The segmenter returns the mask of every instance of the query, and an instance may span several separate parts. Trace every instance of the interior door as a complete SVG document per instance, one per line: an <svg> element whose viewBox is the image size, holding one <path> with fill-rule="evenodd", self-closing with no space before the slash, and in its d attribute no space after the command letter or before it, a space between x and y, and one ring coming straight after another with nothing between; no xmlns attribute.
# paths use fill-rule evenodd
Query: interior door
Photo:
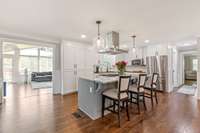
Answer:
<svg viewBox="0 0 200 133"><path fill-rule="evenodd" d="M76 90L76 86L75 67L76 67L75 65L76 61L75 60L75 47L71 45L65 44L63 44L63 61L62 59L63 65L63 88L62 93L64 94L72 92Z"/></svg>

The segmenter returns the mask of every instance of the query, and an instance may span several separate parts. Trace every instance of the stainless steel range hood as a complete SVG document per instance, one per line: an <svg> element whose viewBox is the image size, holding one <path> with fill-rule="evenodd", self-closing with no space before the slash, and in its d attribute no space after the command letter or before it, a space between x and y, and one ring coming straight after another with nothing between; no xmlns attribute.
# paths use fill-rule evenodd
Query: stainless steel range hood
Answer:
<svg viewBox="0 0 200 133"><path fill-rule="evenodd" d="M106 48L104 49L99 50L98 53L103 54L109 54L113 55L125 53L128 53L128 50L120 49L119 46L119 33L114 31L107 33L105 38Z"/></svg>

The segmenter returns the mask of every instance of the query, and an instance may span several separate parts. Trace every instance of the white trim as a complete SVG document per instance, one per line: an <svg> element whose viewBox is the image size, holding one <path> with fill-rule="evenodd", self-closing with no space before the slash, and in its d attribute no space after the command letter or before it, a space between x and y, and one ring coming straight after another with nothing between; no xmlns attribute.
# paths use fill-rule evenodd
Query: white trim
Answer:
<svg viewBox="0 0 200 133"><path fill-rule="evenodd" d="M28 45L42 46L47 47L51 47L52 48L56 46L54 45L58 45L57 44L49 42L44 41L32 40L26 39L22 40L24 39L20 39L6 38L1 38L1 37L0 35L0 40L2 40L2 42L7 42L20 43Z"/></svg>
<svg viewBox="0 0 200 133"><path fill-rule="evenodd" d="M62 95L68 95L66 94L77 93L75 92L79 93L77 92L79 91L70 89L69 91L69 88L66 92L62 92Z"/></svg>
<svg viewBox="0 0 200 133"><path fill-rule="evenodd" d="M16 33L11 32L13 33L11 33L3 31L4 32L0 31L0 37L3 39L9 39L20 40L24 40L34 42L48 43L53 44L59 44L60 42L60 41L56 39L52 39L48 37L49 38L45 37L41 37L33 35L22 34Z"/></svg>
<svg viewBox="0 0 200 133"><path fill-rule="evenodd" d="M101 115L99 115L93 116L88 113L87 114L87 110L86 112L83 108L79 107L78 108L88 116L93 120L95 120L101 117ZM109 111L105 111L104 114L104 116L110 113Z"/></svg>

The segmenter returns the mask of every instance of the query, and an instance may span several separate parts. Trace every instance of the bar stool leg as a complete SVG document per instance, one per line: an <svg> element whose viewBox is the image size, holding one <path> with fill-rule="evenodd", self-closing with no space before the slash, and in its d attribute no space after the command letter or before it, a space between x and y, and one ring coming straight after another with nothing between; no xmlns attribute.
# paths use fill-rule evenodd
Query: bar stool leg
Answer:
<svg viewBox="0 0 200 133"><path fill-rule="evenodd" d="M130 119L128 107L128 99L126 102L126 111L128 119L129 122Z"/></svg>
<svg viewBox="0 0 200 133"><path fill-rule="evenodd" d="M152 108L154 106L153 97L153 91L151 89L151 100Z"/></svg>
<svg viewBox="0 0 200 133"><path fill-rule="evenodd" d="M157 93L158 92L154 91L155 95L156 102L158 105Z"/></svg>
<svg viewBox="0 0 200 133"><path fill-rule="evenodd" d="M105 98L102 94L102 119L104 116L105 104Z"/></svg>
<svg viewBox="0 0 200 133"><path fill-rule="evenodd" d="M140 96L141 95L137 94L137 102L138 112L140 115L140 107L139 102L140 104L140 98L139 100Z"/></svg>
<svg viewBox="0 0 200 133"><path fill-rule="evenodd" d="M143 103L145 110L147 110L145 101L145 97L143 93Z"/></svg>
<svg viewBox="0 0 200 133"><path fill-rule="evenodd" d="M119 128L121 126L120 119L120 101L118 101L118 120Z"/></svg>

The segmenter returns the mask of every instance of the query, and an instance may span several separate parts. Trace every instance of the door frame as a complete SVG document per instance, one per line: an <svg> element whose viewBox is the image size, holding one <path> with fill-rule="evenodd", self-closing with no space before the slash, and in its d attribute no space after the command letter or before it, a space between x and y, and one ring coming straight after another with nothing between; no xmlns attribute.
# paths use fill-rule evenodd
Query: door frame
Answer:
<svg viewBox="0 0 200 133"><path fill-rule="evenodd" d="M59 46L58 46L59 44L53 42L43 41L34 40L33 38L33 40L27 39L14 39L11 37L0 37L0 45L3 46L3 42L7 42L20 43L30 45L41 46L53 48L53 73L52 71L53 75L53 84L52 82L53 86L53 94L60 94L60 81L59 83L60 77L60 70L59 63L61 63L57 60L59 60Z"/></svg>

